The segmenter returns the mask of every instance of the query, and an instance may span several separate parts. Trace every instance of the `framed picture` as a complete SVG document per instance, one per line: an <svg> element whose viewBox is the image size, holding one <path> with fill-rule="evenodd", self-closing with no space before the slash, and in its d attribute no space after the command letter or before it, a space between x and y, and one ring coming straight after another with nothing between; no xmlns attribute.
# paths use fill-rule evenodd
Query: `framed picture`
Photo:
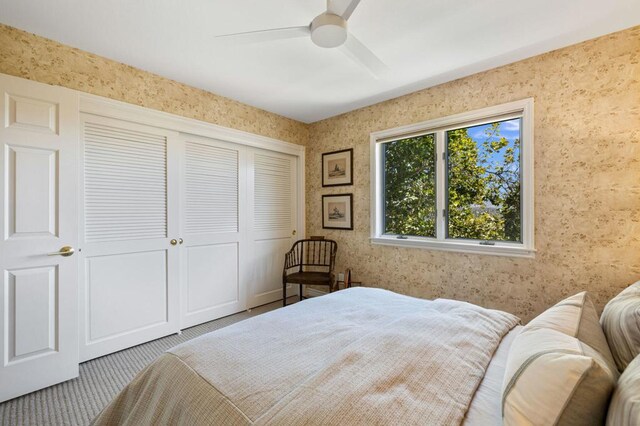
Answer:
<svg viewBox="0 0 640 426"><path fill-rule="evenodd" d="M353 213L352 194L339 194L335 195L322 195L322 201L323 228L328 229L338 229L353 230L353 221L352 219Z"/></svg>
<svg viewBox="0 0 640 426"><path fill-rule="evenodd" d="M336 151L322 154L322 187L353 185L353 175L352 171L353 167L353 149L345 149L347 150Z"/></svg>

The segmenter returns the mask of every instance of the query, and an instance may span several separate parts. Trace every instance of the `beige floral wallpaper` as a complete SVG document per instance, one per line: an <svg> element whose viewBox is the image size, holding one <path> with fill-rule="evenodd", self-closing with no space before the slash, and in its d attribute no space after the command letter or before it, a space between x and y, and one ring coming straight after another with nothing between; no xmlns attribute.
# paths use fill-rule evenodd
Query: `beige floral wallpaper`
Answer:
<svg viewBox="0 0 640 426"><path fill-rule="evenodd" d="M410 295L429 298L442 297L459 299L515 313L526 321L565 296L584 290L591 291L600 308L621 289L640 278L640 26L414 93L310 125L307 155L307 235L324 235L338 241L339 268L352 267L355 279L370 285L389 289ZM537 254L534 259L526 259L464 254L372 245L369 241L369 133L376 131L521 99L535 98L535 234ZM322 188L320 172L321 153L354 147L354 187ZM321 225L321 194L354 192L354 231L322 230Z"/></svg>
<svg viewBox="0 0 640 426"><path fill-rule="evenodd" d="M308 125L220 96L179 83L142 70L83 51L4 25L0 24L0 72L49 84L61 86L142 106L294 143L305 145L308 139Z"/></svg>
<svg viewBox="0 0 640 426"><path fill-rule="evenodd" d="M591 291L600 307L623 287L640 278L640 27L634 28L418 92L309 125L304 124L98 56L0 24L0 72L70 88L307 146L307 235L324 235L339 241L338 268L352 267L357 281L415 296L455 298L516 313L526 321L564 296L586 289ZM371 132L525 98L535 98L535 232L537 253L534 260L376 246L369 244L369 136ZM321 188L320 169L321 153L354 147L355 166L354 187ZM354 192L354 232L321 229L321 194Z"/></svg>

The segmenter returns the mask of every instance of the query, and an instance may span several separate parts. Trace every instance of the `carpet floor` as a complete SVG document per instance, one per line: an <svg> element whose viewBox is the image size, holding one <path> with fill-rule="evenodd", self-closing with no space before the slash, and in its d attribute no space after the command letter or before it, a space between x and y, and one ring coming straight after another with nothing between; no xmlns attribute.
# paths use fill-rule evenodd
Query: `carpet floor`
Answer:
<svg viewBox="0 0 640 426"><path fill-rule="evenodd" d="M180 335L172 335L130 348L80 364L80 373L78 378L47 388L26 395L0 404L0 425L88 425L91 421L136 374L169 348L211 331L219 329L237 322L281 307L283 303L279 301L267 305L209 322L183 330Z"/></svg>

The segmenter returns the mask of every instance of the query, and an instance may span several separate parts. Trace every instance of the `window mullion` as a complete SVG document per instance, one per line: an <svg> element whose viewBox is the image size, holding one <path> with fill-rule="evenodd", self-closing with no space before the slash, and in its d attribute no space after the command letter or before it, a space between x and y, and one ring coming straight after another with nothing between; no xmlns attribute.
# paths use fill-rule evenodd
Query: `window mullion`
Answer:
<svg viewBox="0 0 640 426"><path fill-rule="evenodd" d="M436 233L436 239L444 241L446 234L446 218L444 212L446 208L446 164L445 155L446 151L445 146L445 131L436 131L436 169L437 174L436 183L436 202L437 210Z"/></svg>
<svg viewBox="0 0 640 426"><path fill-rule="evenodd" d="M373 169L373 174L375 193L371 194L374 201L373 218L372 225L375 230L375 236L381 236L384 232L384 189L384 154L382 144L379 144L373 141L375 153L371 158L374 163Z"/></svg>

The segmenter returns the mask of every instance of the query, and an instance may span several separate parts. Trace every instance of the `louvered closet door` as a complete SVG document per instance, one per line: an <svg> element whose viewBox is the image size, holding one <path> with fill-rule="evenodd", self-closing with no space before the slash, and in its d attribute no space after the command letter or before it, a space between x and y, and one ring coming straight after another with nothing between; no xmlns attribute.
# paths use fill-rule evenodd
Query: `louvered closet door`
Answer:
<svg viewBox="0 0 640 426"><path fill-rule="evenodd" d="M284 262L284 256L296 239L297 221L296 207L297 203L296 168L296 157L274 152L254 149L250 152L248 169L249 192L248 190L249 207L248 212L249 216L250 262L248 282L249 296L247 300L250 308L282 299L282 270Z"/></svg>
<svg viewBox="0 0 640 426"><path fill-rule="evenodd" d="M182 200L182 233L183 243L181 249L182 260L181 299L182 306L181 327L185 328L244 310L246 306L246 286L242 285L244 278L245 245L244 238L246 232L244 222L246 183L246 170L244 149L240 146L215 140L183 135Z"/></svg>
<svg viewBox="0 0 640 426"><path fill-rule="evenodd" d="M83 153L83 236L81 274L83 281L81 288L81 360L87 360L179 331L178 281L179 277L179 246L170 244L170 240L178 238L177 134L160 129L91 115L83 115L81 121Z"/></svg>

